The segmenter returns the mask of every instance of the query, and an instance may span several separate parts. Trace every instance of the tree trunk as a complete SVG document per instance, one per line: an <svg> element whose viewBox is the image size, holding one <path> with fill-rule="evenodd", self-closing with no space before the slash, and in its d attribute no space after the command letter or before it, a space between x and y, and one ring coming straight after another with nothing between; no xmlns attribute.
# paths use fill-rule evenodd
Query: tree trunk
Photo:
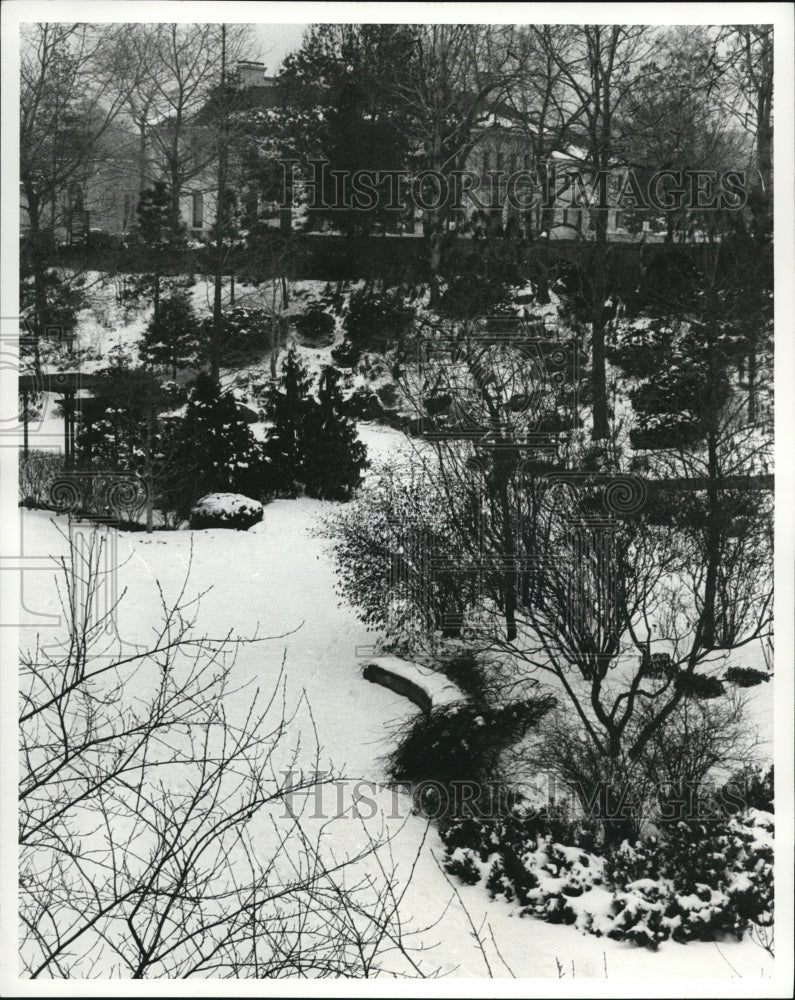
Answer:
<svg viewBox="0 0 795 1000"><path fill-rule="evenodd" d="M40 343L44 330L46 311L46 265L40 221L40 202L37 194L30 186L26 191L29 220L29 236L30 260L34 283L34 319L31 325L34 351L34 366L37 373L41 370Z"/></svg>
<svg viewBox="0 0 795 1000"><path fill-rule="evenodd" d="M172 167L171 172L170 202L169 215L169 227L174 236L179 232L180 224L180 205L182 181L178 165L175 161Z"/></svg>
<svg viewBox="0 0 795 1000"><path fill-rule="evenodd" d="M770 197L772 184L772 130L769 119L769 115L762 111L759 116L757 136L757 165L761 184L766 194Z"/></svg>
<svg viewBox="0 0 795 1000"><path fill-rule="evenodd" d="M214 279L213 321L210 356L210 373L213 380L217 382L220 376L220 362L222 326L222 261L217 261ZM222 242L219 248L219 255L222 254L223 247Z"/></svg>
<svg viewBox="0 0 795 1000"><path fill-rule="evenodd" d="M605 812L602 822L605 848L617 847L625 840L632 842L637 838L637 819L633 814L632 804L630 800L631 788L617 788L608 783L604 790L604 803L599 803L604 806Z"/></svg>
<svg viewBox="0 0 795 1000"><path fill-rule="evenodd" d="M430 284L430 306L432 307L439 303L440 291L441 251L442 235L435 226L435 221L432 217L429 242Z"/></svg>
<svg viewBox="0 0 795 1000"><path fill-rule="evenodd" d="M507 463L498 469L499 483L499 501L502 524L503 544L503 557L507 563L515 561L518 553L513 528L515 515L509 494L508 482L513 470ZM503 583L504 591L504 608L507 642L514 642L517 637L516 613L517 609L517 571L514 567L506 569Z"/></svg>
<svg viewBox="0 0 795 1000"><path fill-rule="evenodd" d="M139 189L138 193L139 201L143 191L147 188L147 168L146 151L147 147L146 134L146 123L143 119L139 125Z"/></svg>
<svg viewBox="0 0 795 1000"><path fill-rule="evenodd" d="M769 107L764 98L760 97L757 119L756 155L758 176L757 190L759 195L756 214L757 232L766 233L772 228L772 129L770 124Z"/></svg>
<svg viewBox="0 0 795 1000"><path fill-rule="evenodd" d="M217 383L220 373L220 357L222 337L222 288L224 265L224 216L226 204L226 192L228 149L228 128L226 98L225 93L222 97L223 103L221 110L222 117L220 139L218 149L218 177L216 203L216 253L214 283L213 322L211 353L211 376ZM222 41L221 86L223 91L226 84L226 27L222 24Z"/></svg>
<svg viewBox="0 0 795 1000"><path fill-rule="evenodd" d="M592 340L592 374L593 416L592 439L597 440L608 438L608 421L606 372L604 307L607 287L607 212L599 211L596 218L596 237L592 262L592 305L591 318Z"/></svg>
<svg viewBox="0 0 795 1000"><path fill-rule="evenodd" d="M153 319L153 324L156 330L159 324L160 312L161 273L161 250L159 246L155 252L156 262L156 267L154 279Z"/></svg>
<svg viewBox="0 0 795 1000"><path fill-rule="evenodd" d="M280 345L279 342L279 316L275 313L275 303L271 313L271 354L270 363L271 377L275 380L277 376L277 362Z"/></svg>
<svg viewBox="0 0 795 1000"><path fill-rule="evenodd" d="M285 180L285 187L284 191L285 195L284 204L280 205L279 216L279 226L282 237L289 238L292 233L293 189L293 185L292 168L288 171L285 171L286 175Z"/></svg>
<svg viewBox="0 0 795 1000"><path fill-rule="evenodd" d="M706 544L706 562L703 609L699 626L699 645L706 649L712 648L715 641L715 611L717 580L720 556L721 516L719 490L719 475L717 455L717 435L713 426L710 426L707 437L708 457L707 520L705 540Z"/></svg>
<svg viewBox="0 0 795 1000"><path fill-rule="evenodd" d="M756 384L757 364L755 335L752 335L748 356L748 417L749 423L753 423L756 418Z"/></svg>
<svg viewBox="0 0 795 1000"><path fill-rule="evenodd" d="M146 490L146 531L150 534L153 530L153 503L154 481L151 451L151 445L153 434L154 417L153 412L153 403L149 400L146 416L146 431L144 443L144 475Z"/></svg>

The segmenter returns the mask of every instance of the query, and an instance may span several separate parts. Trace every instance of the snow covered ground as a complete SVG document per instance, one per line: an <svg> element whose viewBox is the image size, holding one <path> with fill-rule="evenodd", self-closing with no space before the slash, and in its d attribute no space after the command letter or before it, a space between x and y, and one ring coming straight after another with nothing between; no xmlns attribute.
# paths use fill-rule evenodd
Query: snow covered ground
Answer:
<svg viewBox="0 0 795 1000"><path fill-rule="evenodd" d="M321 759L332 764L350 780L323 797L320 812L334 818L328 829L337 850L352 853L384 829L391 837L387 850L397 865L393 883L402 889L414 869L400 909L409 930L433 925L415 940L425 948L420 961L424 972L446 976L587 978L654 977L654 989L665 993L664 976L743 979L742 990L772 974L772 959L752 941L680 945L666 941L657 953L580 933L572 928L519 917L516 908L500 900L491 902L483 885L468 886L449 880L438 864L445 852L435 830L411 812L409 799L386 787L379 757L389 749L392 728L417 710L403 697L362 679L362 666L372 654L373 638L334 594L333 572L314 527L331 504L304 499L276 501L266 507L263 521L246 532L215 530L117 534L119 588L126 591L118 616L119 637L127 643L142 644L149 640L158 605L155 580L161 583L166 599L177 596L190 564L189 593L206 591L198 612L197 631L216 636L229 632L283 637L241 648L234 670L236 682L269 689L285 660L288 704L307 698L291 725L290 742L311 745L312 724L322 747ZM64 555L66 519L39 511L23 511L24 552L32 554ZM25 585L26 607L38 613L58 614L55 574L36 572ZM245 710L247 694L242 692L239 704L224 706L232 716ZM22 634L23 645L35 640L34 617ZM350 815L353 796L359 796L361 819ZM480 946L472 933L479 929Z"/></svg>

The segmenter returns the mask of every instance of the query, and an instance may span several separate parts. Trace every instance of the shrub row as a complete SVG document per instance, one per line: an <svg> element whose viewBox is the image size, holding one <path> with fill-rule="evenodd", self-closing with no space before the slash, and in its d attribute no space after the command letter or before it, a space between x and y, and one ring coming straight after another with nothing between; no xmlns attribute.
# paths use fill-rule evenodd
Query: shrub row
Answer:
<svg viewBox="0 0 795 1000"><path fill-rule="evenodd" d="M678 942L718 940L728 934L741 938L753 925L770 926L773 919L773 815L750 808L736 816L709 822L682 821L632 844L626 841L602 856L596 852L593 831L584 824L577 825L543 811L521 819L510 818L485 822L471 817L448 822L441 831L446 847L445 870L471 885L483 880L492 898L499 895L521 907L521 912L555 923L575 924L585 932L654 949L669 938Z"/></svg>

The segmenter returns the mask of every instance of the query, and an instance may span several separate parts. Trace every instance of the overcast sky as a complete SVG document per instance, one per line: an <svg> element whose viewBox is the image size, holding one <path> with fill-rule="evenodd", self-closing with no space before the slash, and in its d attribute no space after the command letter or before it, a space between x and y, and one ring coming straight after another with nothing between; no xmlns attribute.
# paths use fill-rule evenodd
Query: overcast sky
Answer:
<svg viewBox="0 0 795 1000"><path fill-rule="evenodd" d="M257 58L265 63L267 75L275 75L278 71L285 56L290 52L298 48L306 25L302 24L251 24L253 45L258 49Z"/></svg>

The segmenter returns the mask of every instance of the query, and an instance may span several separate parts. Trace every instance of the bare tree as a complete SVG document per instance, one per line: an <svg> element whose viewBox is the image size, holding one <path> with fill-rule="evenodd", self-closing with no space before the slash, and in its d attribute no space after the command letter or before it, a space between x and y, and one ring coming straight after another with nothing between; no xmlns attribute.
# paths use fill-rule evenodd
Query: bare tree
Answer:
<svg viewBox="0 0 795 1000"><path fill-rule="evenodd" d="M228 65L241 58L247 50L247 34L245 25L189 24L164 24L135 27L142 34L138 43L144 55L139 84L134 97L142 129L147 127L141 118L144 108L150 116L148 132L150 146L156 166L168 180L171 202L169 226L176 231L179 227L181 195L187 183L205 173L216 161L218 153L210 123L201 121L200 113L220 83L222 62L225 58Z"/></svg>
<svg viewBox="0 0 795 1000"><path fill-rule="evenodd" d="M400 908L413 867L399 871L381 855L388 841L366 834L355 853L330 853L323 827L307 825L300 802L318 788L320 753L300 759L284 738L303 705L287 710L283 669L264 699L258 689L249 696L231 680L234 653L243 641L229 633L215 638L194 632L198 603L182 590L174 603L163 602L163 620L148 648L121 655L106 635L117 605L98 613L104 585L101 531L85 546L74 543L63 562L63 608L69 627L63 648L38 649L23 657L20 717L20 871L21 961L29 978L104 976L129 978L230 976L245 977L376 975L384 971L422 976Z"/></svg>
<svg viewBox="0 0 795 1000"><path fill-rule="evenodd" d="M657 34L655 47L636 75L632 93L624 103L615 143L625 163L637 172L642 183L659 170L689 171L698 170L726 171L740 169L748 158L748 143L733 116L727 115L721 105L721 97L714 94L716 85L714 61L715 27L699 26L674 26ZM708 211L699 210L698 206L686 203L665 212L668 242L679 227L683 242L694 223L711 233L728 222L727 213L713 208Z"/></svg>
<svg viewBox="0 0 795 1000"><path fill-rule="evenodd" d="M114 83L123 100L122 114L129 117L138 134L138 196L158 178L153 176L152 155L150 151L150 131L165 114L165 102L163 92L166 85L167 67L157 56L158 35L162 26L155 24L132 23L121 25L118 43L108 55L113 62Z"/></svg>
<svg viewBox="0 0 795 1000"><path fill-rule="evenodd" d="M633 477L586 471L575 433L558 434L578 416L564 405L566 379L547 378L554 351L529 360L529 345L498 343L488 334L452 336L451 354L429 356L420 376L408 375L402 389L423 416L430 439L418 455L429 502L412 504L410 488L396 496L392 519L409 524L431 506L443 523L430 537L433 548L409 559L402 539L381 564L382 586L389 588L396 560L411 582L402 593L419 609L417 624L424 629L427 613L444 604L443 593L456 585L464 603L460 635L479 645L501 651L516 665L515 686L519 689L545 673L565 699L583 741L604 770L602 816L610 816L622 794L621 783L688 698L716 694L716 670L732 651L762 639L770 633L771 611L769 512L763 506L750 512L729 503L730 487L717 470L705 476L707 518L693 531L667 522L646 505L646 486ZM373 619L379 615L368 592L376 587L374 568L383 545L381 513L370 532L366 516L352 514L357 532L348 532L340 549L342 590ZM716 428L716 453L739 460L740 439ZM693 461L714 463L708 448ZM366 513L369 498L366 493L358 503ZM364 587L357 577L362 570L368 574ZM607 831L620 837L620 823Z"/></svg>
<svg viewBox="0 0 795 1000"><path fill-rule="evenodd" d="M772 160L773 116L773 25L728 25L716 36L711 65L710 81L724 109L736 119L754 138L756 175L754 187L759 196L755 212L758 220L768 225L772 202L773 167Z"/></svg>
<svg viewBox="0 0 795 1000"><path fill-rule="evenodd" d="M60 218L59 201L74 183L80 190L93 171L97 157L104 155L101 146L118 114L124 98L123 92L111 90L111 76L107 66L108 54L115 46L117 29L113 26L61 23L39 23L22 27L20 77L20 179L27 225L23 224L28 267L33 276L34 290L33 328L36 341L43 335L47 311L46 273L48 257Z"/></svg>
<svg viewBox="0 0 795 1000"><path fill-rule="evenodd" d="M622 109L633 92L635 72L649 53L648 28L636 25L584 25L568 27L567 44L561 45L559 39L540 28L533 28L539 49L547 54L558 70L566 88L563 97L563 119L570 122L583 144L582 166L597 177L607 178L617 158L616 127ZM599 441L609 436L605 349L605 309L607 294L608 217L606 210L597 210L595 217L595 237L591 259L588 266L590 284L592 388L593 394L593 438Z"/></svg>
<svg viewBox="0 0 795 1000"><path fill-rule="evenodd" d="M545 25L518 28L511 46L511 57L515 67L512 82L506 93L506 101L512 112L518 127L531 152L532 168L538 183L539 193L534 209L536 230L544 229L544 206L550 203L554 174L551 170L553 152L566 152L583 112L578 104L566 105L566 79L561 66L565 62L571 42L570 32L565 25Z"/></svg>
<svg viewBox="0 0 795 1000"><path fill-rule="evenodd" d="M405 68L405 73L392 83L396 94L406 110L411 131L409 138L420 168L436 171L445 177L463 168L470 153L488 125L489 114L506 94L512 78L513 64L510 55L511 28L496 26L445 24L414 25L414 51ZM425 213L429 240L433 300L437 297L442 259L442 246L455 197L455 186L451 181L447 199L439 199L440 204Z"/></svg>
<svg viewBox="0 0 795 1000"><path fill-rule="evenodd" d="M630 756L627 752L608 759L572 715L563 708L543 720L532 744L516 747L515 756L521 758L519 765L554 776L576 798L578 806L589 819L604 820L609 840L638 836L645 830L698 815L715 806L714 792L733 770L754 759L760 737L750 722L746 697L734 691L715 699L683 698L662 725L657 726L640 754ZM630 726L638 734L654 704L642 702Z"/></svg>

